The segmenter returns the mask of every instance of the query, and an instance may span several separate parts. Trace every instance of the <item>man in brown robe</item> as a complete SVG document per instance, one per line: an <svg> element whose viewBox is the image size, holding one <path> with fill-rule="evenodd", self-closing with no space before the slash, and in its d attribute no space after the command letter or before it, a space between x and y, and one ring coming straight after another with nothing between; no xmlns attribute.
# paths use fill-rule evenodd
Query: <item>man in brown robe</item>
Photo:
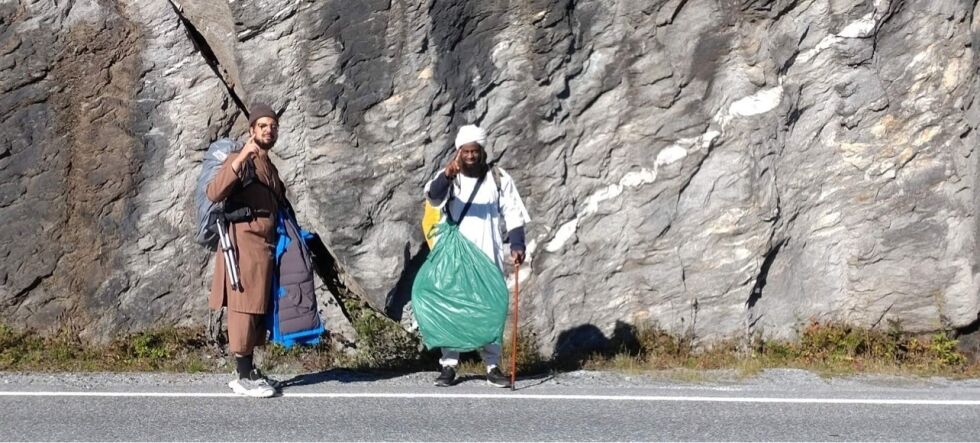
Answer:
<svg viewBox="0 0 980 443"><path fill-rule="evenodd" d="M208 306L215 311L227 306L229 349L235 354L237 378L228 384L235 393L255 397L272 397L275 393L274 382L266 378L253 366L253 348L265 344L266 329L264 323L264 316L270 304L270 291L275 268L276 212L280 201L284 200L284 186L275 167L269 157L269 152L276 142L278 135L278 117L269 105L258 102L251 107L249 117L250 139L241 150L228 156L207 188L207 197L214 202L224 201L226 208L250 207L254 216L249 220L230 223L228 231L236 248L242 290L235 290L227 277L224 260L216 254L214 274Z"/></svg>

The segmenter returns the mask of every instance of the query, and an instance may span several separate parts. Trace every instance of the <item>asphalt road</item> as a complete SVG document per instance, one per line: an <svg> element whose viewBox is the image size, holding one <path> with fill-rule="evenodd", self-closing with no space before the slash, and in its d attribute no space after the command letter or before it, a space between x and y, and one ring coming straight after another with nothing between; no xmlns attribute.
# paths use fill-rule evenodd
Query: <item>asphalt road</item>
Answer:
<svg viewBox="0 0 980 443"><path fill-rule="evenodd" d="M801 371L770 371L748 380L722 378L696 382L584 372L521 381L517 392L490 387L474 377L451 388L434 388L429 381L436 373L390 376L337 372L294 377L279 398L251 399L233 396L225 386L229 377L212 375L108 374L0 374L0 440L30 440L189 441L214 440L473 441L753 440L972 441L980 440L980 382L866 377L858 379L826 380Z"/></svg>

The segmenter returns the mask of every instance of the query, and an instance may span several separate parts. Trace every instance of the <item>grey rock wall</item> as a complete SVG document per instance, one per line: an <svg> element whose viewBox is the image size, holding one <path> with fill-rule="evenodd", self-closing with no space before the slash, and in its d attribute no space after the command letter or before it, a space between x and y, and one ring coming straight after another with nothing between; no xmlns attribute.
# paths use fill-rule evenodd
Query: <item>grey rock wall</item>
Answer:
<svg viewBox="0 0 980 443"><path fill-rule="evenodd" d="M529 228L530 263L521 270L523 317L545 352L566 352L603 343L619 325L653 323L706 344L758 335L791 339L810 320L883 327L892 320L915 332L967 327L978 319L976 153L976 2L957 0L697 0L621 1L552 0L463 2L443 0L361 1L184 0L182 16L165 0L6 1L0 4L0 229L0 321L18 326L46 328L73 320L94 340L153 326L201 324L211 269L210 254L191 242L194 219L191 196L198 158L213 138L246 130L236 101L266 100L284 112L275 157L304 225L320 233L336 256L346 286L370 305L399 319L414 272L426 256L419 227L422 187L450 155L455 127L475 121L490 131L490 153L516 180L534 220ZM326 297L332 324L349 335L332 297ZM194 45L188 25L207 43Z"/></svg>

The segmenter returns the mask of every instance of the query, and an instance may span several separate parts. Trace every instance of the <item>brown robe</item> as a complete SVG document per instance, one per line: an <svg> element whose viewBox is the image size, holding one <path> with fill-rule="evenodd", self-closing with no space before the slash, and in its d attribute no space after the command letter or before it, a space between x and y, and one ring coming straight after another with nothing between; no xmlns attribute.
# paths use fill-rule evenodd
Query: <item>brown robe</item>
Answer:
<svg viewBox="0 0 980 443"><path fill-rule="evenodd" d="M241 177L233 171L231 166L238 153L232 153L223 163L214 180L207 186L207 197L212 201L217 202L225 200L249 206L261 215L251 221L234 223L229 231L236 246L240 279L242 284L242 293L233 289L227 276L220 248L216 251L214 273L208 307L215 310L225 306L234 311L253 314L266 314L270 300L270 289L274 271L275 237L275 215L279 198L284 198L284 186L275 167L267 156L260 156L254 160L257 179L266 185L255 183L241 189Z"/></svg>

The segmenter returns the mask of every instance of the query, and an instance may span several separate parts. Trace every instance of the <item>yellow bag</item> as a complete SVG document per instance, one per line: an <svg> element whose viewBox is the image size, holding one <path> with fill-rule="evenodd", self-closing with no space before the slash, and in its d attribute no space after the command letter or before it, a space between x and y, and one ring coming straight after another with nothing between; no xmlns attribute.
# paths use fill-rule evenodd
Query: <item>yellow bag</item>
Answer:
<svg viewBox="0 0 980 443"><path fill-rule="evenodd" d="M430 237L430 233L435 226L440 221L442 213L440 209L431 205L428 201L425 201L424 206L424 213L421 224L423 233L430 250L433 248L435 237Z"/></svg>

